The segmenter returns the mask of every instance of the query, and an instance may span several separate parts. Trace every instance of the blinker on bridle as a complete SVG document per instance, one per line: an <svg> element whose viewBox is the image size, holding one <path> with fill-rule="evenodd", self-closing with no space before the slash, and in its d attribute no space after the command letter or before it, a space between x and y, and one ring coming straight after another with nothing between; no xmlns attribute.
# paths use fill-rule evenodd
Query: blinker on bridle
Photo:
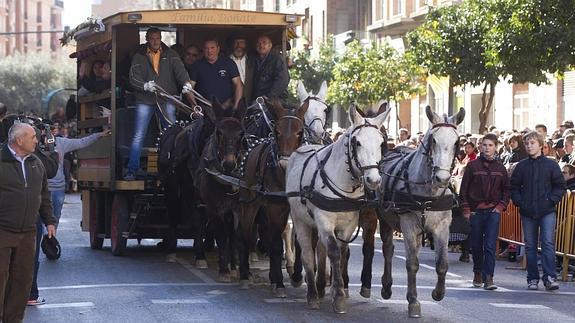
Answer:
<svg viewBox="0 0 575 323"><path fill-rule="evenodd" d="M347 172L349 172L354 180L359 181L354 188L355 189L361 185L360 179L362 178L365 171L374 168L379 170L379 163L370 165L362 166L358 159L357 152L357 141L354 135L354 133L359 131L362 128L369 127L374 128L381 134L384 139L384 143L387 144L387 134L381 133L379 128L375 125L371 124L365 119L364 124L358 126L354 128L352 132L346 135L348 141L344 144L347 149L345 153L346 155ZM353 163L360 172L358 176L354 170Z"/></svg>

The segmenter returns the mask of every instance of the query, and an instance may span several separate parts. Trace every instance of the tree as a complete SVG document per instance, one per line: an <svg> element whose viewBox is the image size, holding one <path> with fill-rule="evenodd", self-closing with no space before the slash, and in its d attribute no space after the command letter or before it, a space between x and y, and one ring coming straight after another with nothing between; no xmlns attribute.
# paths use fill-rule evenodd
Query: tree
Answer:
<svg viewBox="0 0 575 323"><path fill-rule="evenodd" d="M482 105L480 109L478 117L480 121L479 132L483 132L486 126L487 117L491 109L495 93L495 88L500 76L504 73L498 61L497 52L498 48L489 33L494 20L493 13L488 10L494 0L469 0L460 5L456 5L432 9L422 25L407 35L411 54L417 62L427 68L430 74L449 78L449 96L450 110L452 107L453 87L469 84L473 86L483 85Z"/></svg>
<svg viewBox="0 0 575 323"><path fill-rule="evenodd" d="M423 74L422 69L415 64L411 57L401 54L386 43L379 45L372 43L369 47L364 47L357 41L353 41L346 46L346 51L334 68L334 77L328 92L328 100L333 103L341 104L346 107L353 103L365 106L371 106L383 99L389 101L397 101L408 98L412 95L421 92L421 78Z"/></svg>
<svg viewBox="0 0 575 323"><path fill-rule="evenodd" d="M290 68L290 77L293 82L290 85L290 90L295 94L295 84L298 80L302 81L307 90L317 93L324 79L329 84L333 77L333 68L337 62L337 58L333 44L333 36L330 35L326 41L321 43L317 56L312 57L312 52L306 49L295 51L292 57L293 64Z"/></svg>
<svg viewBox="0 0 575 323"><path fill-rule="evenodd" d="M6 104L9 109L9 113L34 111L40 112L41 101L42 97L52 90L60 88L76 88L76 66L74 61L66 58L58 60L51 59L49 55L35 54L29 54L27 55L17 55L4 58L0 61L0 101ZM56 103L63 106L67 98L61 97L55 97Z"/></svg>

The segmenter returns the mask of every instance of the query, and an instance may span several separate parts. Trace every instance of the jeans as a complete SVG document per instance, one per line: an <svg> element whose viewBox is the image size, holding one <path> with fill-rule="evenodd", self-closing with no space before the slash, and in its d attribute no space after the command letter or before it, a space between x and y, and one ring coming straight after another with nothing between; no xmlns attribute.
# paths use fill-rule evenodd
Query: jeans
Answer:
<svg viewBox="0 0 575 323"><path fill-rule="evenodd" d="M35 300L39 297L39 293L38 289L37 280L39 268L39 255L41 247L40 245L43 235L43 231L44 225L39 217L37 221L36 236L36 247L34 265L34 270L31 290L30 291L29 300Z"/></svg>
<svg viewBox="0 0 575 323"><path fill-rule="evenodd" d="M541 258L544 281L548 276L556 279L555 268L555 236L556 214L557 213L553 212L536 219L524 216L521 217L523 228L525 247L525 251L527 259L527 280L539 280L540 276L537 263L538 244L539 238L541 242Z"/></svg>
<svg viewBox="0 0 575 323"><path fill-rule="evenodd" d="M56 227L58 227L59 222L65 198L65 189L63 190L52 191L51 194L52 203L54 216L56 219Z"/></svg>
<svg viewBox="0 0 575 323"><path fill-rule="evenodd" d="M138 104L136 110L136 116L134 128L134 135L129 154L128 169L128 174L136 174L140 166L140 157L149 124L153 114L155 114L159 117L162 128L166 128L169 124L168 122L158 110L156 106L144 104ZM164 110L168 117L173 123L176 119L175 112L175 106L170 103L166 103Z"/></svg>
<svg viewBox="0 0 575 323"><path fill-rule="evenodd" d="M471 244L473 260L473 272L481 272L484 282L487 276L493 276L494 274L495 263L496 241L498 236L498 232L500 219L500 214L496 211L492 209L488 209L484 210L477 210L472 214L470 219L471 231Z"/></svg>

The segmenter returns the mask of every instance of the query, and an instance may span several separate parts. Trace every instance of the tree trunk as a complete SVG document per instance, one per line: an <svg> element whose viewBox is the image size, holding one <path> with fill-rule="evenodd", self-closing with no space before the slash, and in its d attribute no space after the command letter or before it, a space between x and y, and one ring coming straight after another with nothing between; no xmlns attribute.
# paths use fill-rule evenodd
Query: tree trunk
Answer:
<svg viewBox="0 0 575 323"><path fill-rule="evenodd" d="M492 107L493 101L495 94L495 88L498 81L489 81L485 83L481 100L482 105L480 110L478 114L479 120L480 122L478 132L479 134L483 134L487 132L487 118ZM489 86L489 94L487 94L487 89Z"/></svg>
<svg viewBox="0 0 575 323"><path fill-rule="evenodd" d="M447 114L449 115L453 115L454 107L454 95L453 93L454 85L452 81L452 80L451 76L449 79L448 94L448 109Z"/></svg>

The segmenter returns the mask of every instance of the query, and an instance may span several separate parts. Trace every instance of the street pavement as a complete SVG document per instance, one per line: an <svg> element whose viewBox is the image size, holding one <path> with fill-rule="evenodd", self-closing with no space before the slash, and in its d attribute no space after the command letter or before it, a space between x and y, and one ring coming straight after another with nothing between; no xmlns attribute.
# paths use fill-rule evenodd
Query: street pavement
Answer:
<svg viewBox="0 0 575 323"><path fill-rule="evenodd" d="M81 210L80 195L66 195L58 236L62 249L62 257L56 261L48 261L42 253L39 277L40 295L47 300L46 305L27 308L25 322L122 322L254 322L459 322L575 322L575 282L561 282L559 291L547 293L541 285L539 291L527 291L526 286L525 271L518 269L518 263L497 261L495 279L499 289L493 292L471 287L472 263L459 263L457 253L449 253L450 262L445 299L439 302L432 301L431 292L435 283L434 254L428 247L422 248L418 278L418 292L422 307L423 318L409 319L407 315L405 254L401 239L395 240L395 256L393 260L393 294L391 300L382 300L380 293L380 280L383 264L379 240L374 261L372 297L366 300L359 295L361 264L361 238L351 244L350 275L350 295L347 314L336 314L332 311L329 294L323 301L319 310L309 310L305 302L306 293L305 286L292 289L285 273L288 298L282 299L274 298L267 283L267 258L255 263L256 284L249 290L239 290L237 283L225 284L217 283L216 254L208 254L209 269L198 269L193 266L191 241L179 240L177 263L166 263L164 254L155 247L157 240L129 241L126 256L114 257L110 252L108 239L101 251L90 250L88 233L80 231Z"/></svg>

